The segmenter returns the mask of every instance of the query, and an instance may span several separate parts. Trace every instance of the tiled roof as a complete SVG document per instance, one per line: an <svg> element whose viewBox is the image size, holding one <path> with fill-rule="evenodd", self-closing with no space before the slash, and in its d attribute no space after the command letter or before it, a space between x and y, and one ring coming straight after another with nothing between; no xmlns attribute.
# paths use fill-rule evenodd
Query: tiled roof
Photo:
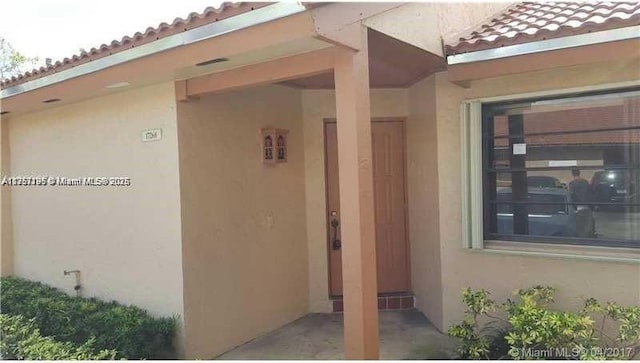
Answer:
<svg viewBox="0 0 640 363"><path fill-rule="evenodd" d="M170 24L162 23L156 27L149 27L143 32L138 32L131 36L125 36L119 40L114 40L108 44L103 44L96 48L82 52L73 56L33 70L5 80L1 80L0 85L3 88L9 87L39 78L101 58L163 38L198 27L260 8L272 4L267 2L239 3L225 2L217 8L209 7L200 13L191 13L186 19L177 18Z"/></svg>
<svg viewBox="0 0 640 363"><path fill-rule="evenodd" d="M640 2L611 2L589 1L587 2L525 2L512 6L505 12L484 25L480 29L460 38L456 44L446 46L447 55L457 54L530 42L631 26L640 25Z"/></svg>

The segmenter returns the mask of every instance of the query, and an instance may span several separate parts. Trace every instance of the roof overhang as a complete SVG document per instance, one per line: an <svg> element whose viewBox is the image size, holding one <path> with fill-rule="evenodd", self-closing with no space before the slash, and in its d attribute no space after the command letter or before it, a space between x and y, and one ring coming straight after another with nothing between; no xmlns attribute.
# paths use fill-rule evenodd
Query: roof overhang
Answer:
<svg viewBox="0 0 640 363"><path fill-rule="evenodd" d="M148 85L172 82L200 76L204 74L219 72L333 46L331 44L316 38L315 24L310 11L299 3L278 3L261 7L248 12L205 25L152 41L143 45L99 58L86 63L13 86L5 86L0 102L3 113L2 118L64 105ZM208 64L211 60L225 58L225 62ZM54 103L44 103L50 99L61 99ZM126 85L119 88L109 88L120 84Z"/></svg>
<svg viewBox="0 0 640 363"><path fill-rule="evenodd" d="M365 20L390 11L402 7L398 3L336 4L309 7L299 3L277 3L254 8L249 11L161 38L68 68L33 79L7 85L0 92L0 100L3 111L11 111L4 117L56 107L143 86L162 83L189 81L212 75L218 80L225 75L242 73L249 66L266 65L309 56L331 47L353 48L352 40L353 30L366 26ZM370 31L370 49L374 87L404 87L435 71L444 69L445 61L443 57L413 45L399 33L396 38ZM333 83L331 68L323 70ZM309 85L293 85L297 87L315 88L313 82ZM61 100L54 103L45 103L51 99Z"/></svg>
<svg viewBox="0 0 640 363"><path fill-rule="evenodd" d="M627 27L558 38L531 42L490 49L481 50L473 52L451 55L447 56L447 64L452 65L470 63L531 54L584 46L599 44L609 42L640 38L640 26Z"/></svg>
<svg viewBox="0 0 640 363"><path fill-rule="evenodd" d="M283 2L270 5L183 32L99 59L37 79L5 88L0 91L0 99L6 98L82 76L134 60L205 40L243 29L303 12L307 9L300 3Z"/></svg>

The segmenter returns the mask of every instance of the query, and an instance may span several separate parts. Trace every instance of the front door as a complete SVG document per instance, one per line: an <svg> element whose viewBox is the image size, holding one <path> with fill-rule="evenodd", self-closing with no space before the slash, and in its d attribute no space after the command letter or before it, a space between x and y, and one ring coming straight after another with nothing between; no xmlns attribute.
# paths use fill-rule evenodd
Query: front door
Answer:
<svg viewBox="0 0 640 363"><path fill-rule="evenodd" d="M378 293L408 292L410 288L409 260L406 225L405 160L404 121L373 121L372 126L372 145L375 215ZM330 267L330 292L332 296L342 295L342 276L341 245L350 243L340 239L340 212L337 135L335 122L326 122L325 130L327 190L328 244Z"/></svg>

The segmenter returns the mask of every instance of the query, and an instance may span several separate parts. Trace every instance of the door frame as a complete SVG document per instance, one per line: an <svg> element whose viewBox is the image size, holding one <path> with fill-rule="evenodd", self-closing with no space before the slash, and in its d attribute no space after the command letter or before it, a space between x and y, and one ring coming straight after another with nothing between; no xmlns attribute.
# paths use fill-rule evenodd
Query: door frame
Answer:
<svg viewBox="0 0 640 363"><path fill-rule="evenodd" d="M404 193L405 225L405 230L406 264L406 273L407 279L406 284L409 288L408 292L412 292L411 259L409 220L410 217L408 207L409 202L408 193L408 177L406 123L407 117L372 117L371 123L386 122L400 122L402 126L403 148ZM328 158L326 125L332 123L337 123L337 118L323 118L323 143L325 198L325 244L326 248L328 289L327 294L330 299L342 296L340 295L333 295L331 289L331 240L329 200L328 166L327 162Z"/></svg>

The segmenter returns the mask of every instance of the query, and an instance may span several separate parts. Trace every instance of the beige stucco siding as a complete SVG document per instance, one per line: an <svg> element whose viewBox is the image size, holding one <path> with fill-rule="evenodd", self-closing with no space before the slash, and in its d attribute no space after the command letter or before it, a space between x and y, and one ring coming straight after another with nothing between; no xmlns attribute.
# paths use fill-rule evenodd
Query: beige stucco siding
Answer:
<svg viewBox="0 0 640 363"><path fill-rule="evenodd" d="M154 314L163 316L182 315L182 279L176 119L173 84L163 84L124 92L11 118L9 136L11 175L18 176L87 177L114 176L131 177L131 186L49 186L45 187L25 186L11 188L11 204L15 257L14 273L18 276L43 282L73 293L74 277L62 275L64 270L81 270L82 295L111 299L145 308ZM141 142L141 131L154 128L163 128L163 140L147 143Z"/></svg>
<svg viewBox="0 0 640 363"><path fill-rule="evenodd" d="M307 246L306 239L303 131L300 90L281 86L268 86L204 97L195 102L178 104L178 113L183 235L186 352L188 358L210 358L303 315L308 311ZM289 149L288 162L275 165L264 165L261 160L260 130L263 126L289 129Z"/></svg>
<svg viewBox="0 0 640 363"><path fill-rule="evenodd" d="M335 119L336 115L335 100L335 92L331 90L303 90L302 95L302 100L304 124L304 159L306 191L306 219L308 247L309 285L309 308L311 312L329 312L333 310L329 297L327 236L326 223L325 172L324 119ZM408 114L408 105L407 90L399 89L376 89L371 91L371 114L373 118L390 117L405 118Z"/></svg>
<svg viewBox="0 0 640 363"><path fill-rule="evenodd" d="M437 175L438 161L438 148L436 114L435 76L430 76L409 89L409 117L407 121L407 168L409 231L412 262L411 267L412 283L416 306L420 310L436 325L441 324L442 318L442 290L441 261L439 239L440 218L437 207L439 200L439 184Z"/></svg>
<svg viewBox="0 0 640 363"><path fill-rule="evenodd" d="M13 250L13 238L11 214L11 188L0 186L0 275L5 276L13 274L14 257ZM9 137L9 120L2 120L0 124L0 177L10 175L10 160Z"/></svg>
<svg viewBox="0 0 640 363"><path fill-rule="evenodd" d="M490 289L495 299L506 299L515 288L524 288L539 284L553 286L559 289L557 306L578 307L581 303L579 296L592 296L604 301L612 300L625 304L637 304L640 300L640 264L596 261L572 258L559 258L528 256L512 256L492 254L488 252L474 252L462 248L461 224L460 113L460 103L466 99L570 88L636 80L640 78L638 59L616 63L571 67L472 82L470 89L464 89L448 82L446 73L437 74L436 81L439 205L440 229L440 240L442 252L443 293L444 321L440 328L445 328L462 316L463 308L460 302L460 290L467 286Z"/></svg>

